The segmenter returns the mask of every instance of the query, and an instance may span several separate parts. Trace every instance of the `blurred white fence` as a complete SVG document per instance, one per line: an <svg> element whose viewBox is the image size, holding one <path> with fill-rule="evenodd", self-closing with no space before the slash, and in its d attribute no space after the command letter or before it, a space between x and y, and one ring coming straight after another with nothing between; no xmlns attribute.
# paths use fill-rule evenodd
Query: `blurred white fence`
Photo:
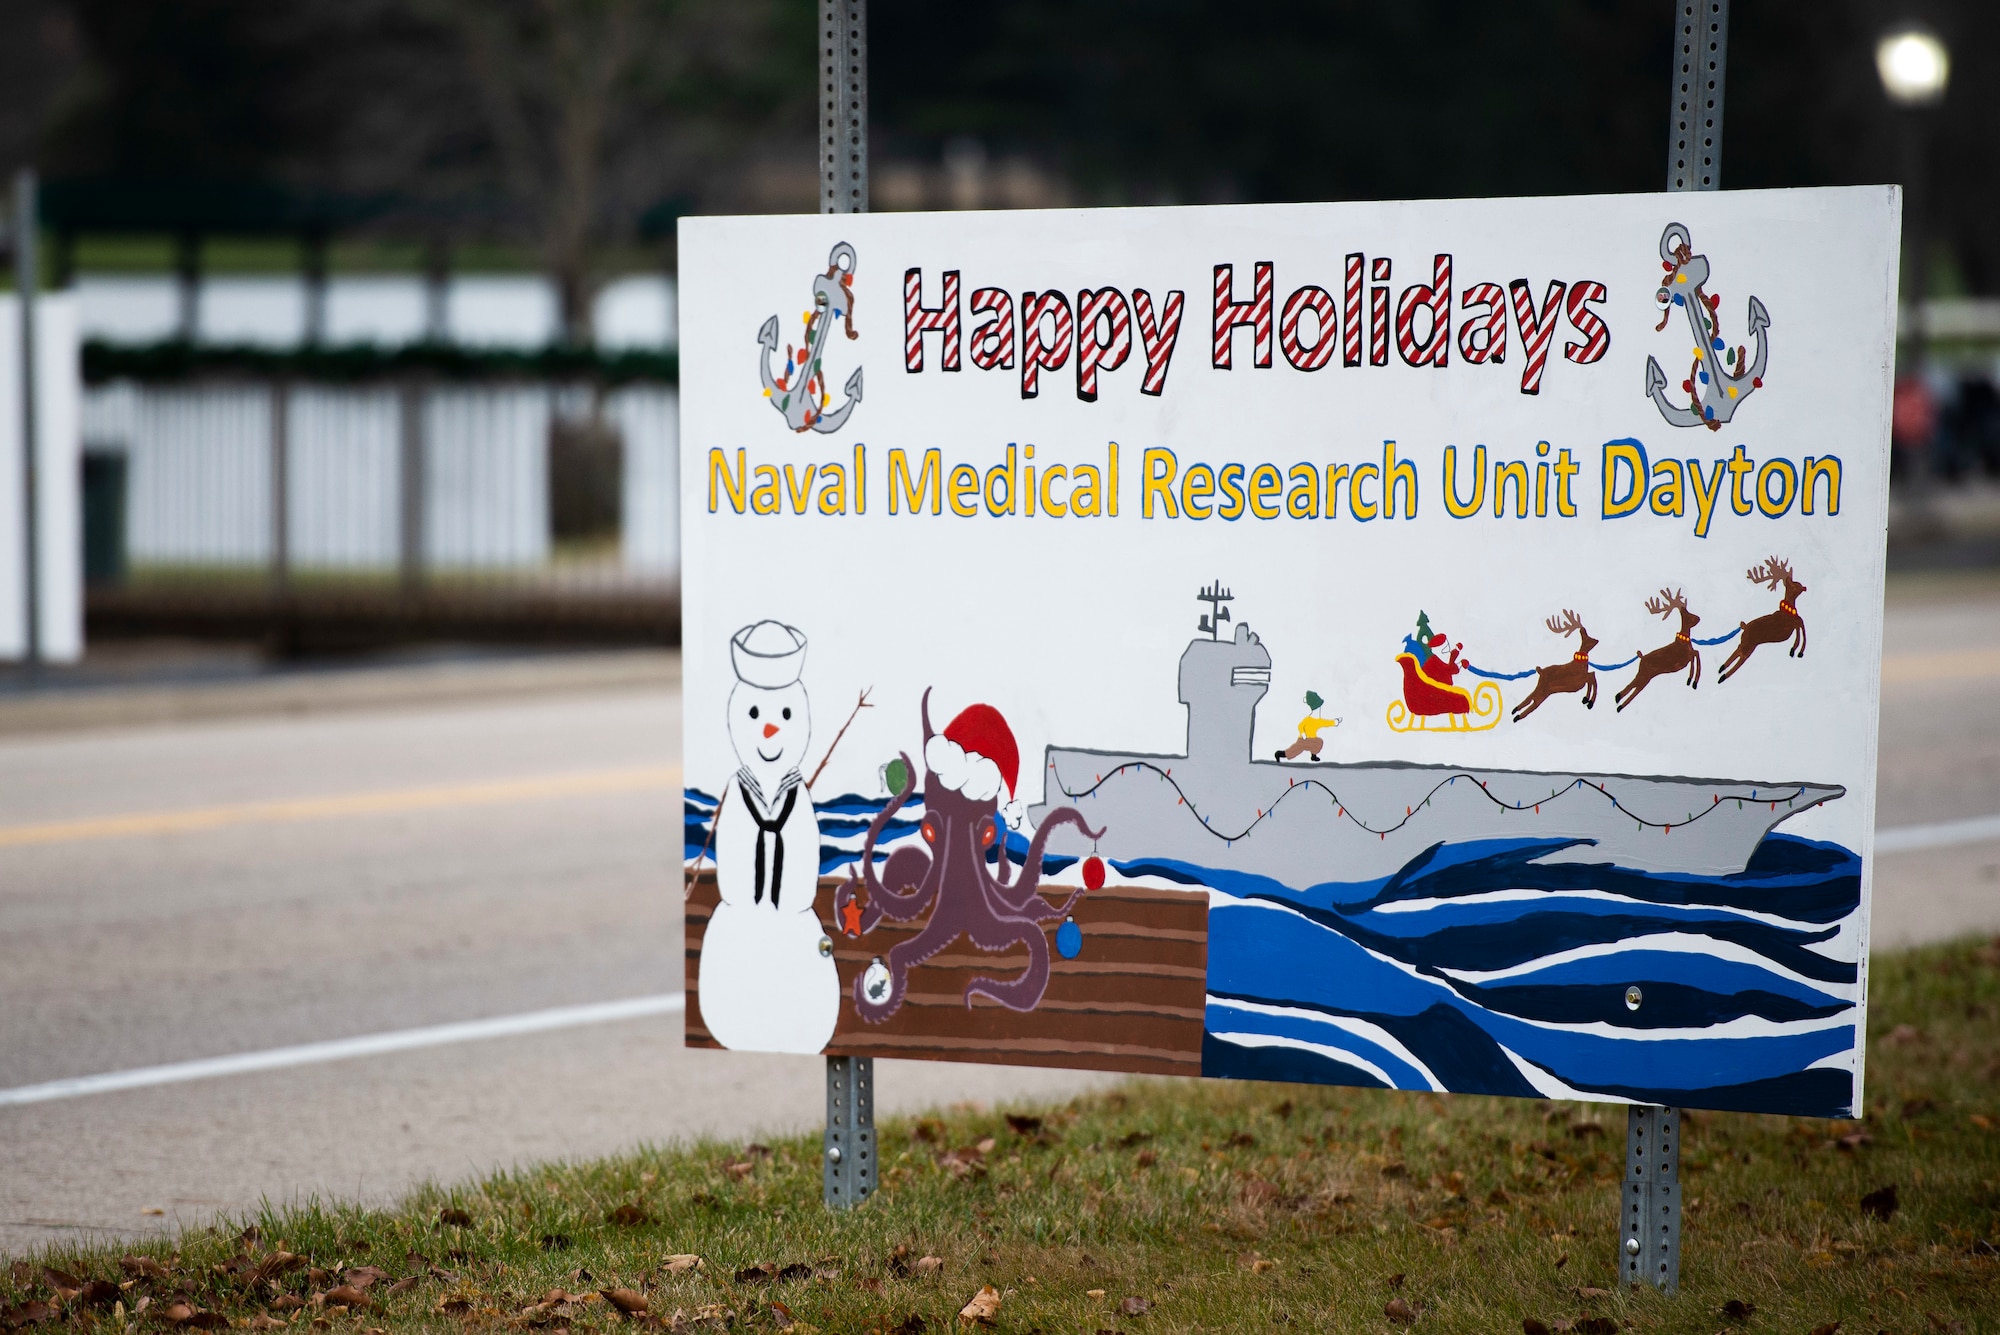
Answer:
<svg viewBox="0 0 2000 1335"><path fill-rule="evenodd" d="M164 385L119 382L87 390L82 407L83 448L91 454L124 456L124 561L136 575L169 570L188 577L268 570L284 575L401 572L404 578L442 576L527 579L614 587L671 583L678 574L678 409L675 389L646 383L601 389L514 381L334 385L215 381ZM600 527L580 537L559 534L554 492L561 482L563 429L594 426L598 469L616 489Z"/></svg>

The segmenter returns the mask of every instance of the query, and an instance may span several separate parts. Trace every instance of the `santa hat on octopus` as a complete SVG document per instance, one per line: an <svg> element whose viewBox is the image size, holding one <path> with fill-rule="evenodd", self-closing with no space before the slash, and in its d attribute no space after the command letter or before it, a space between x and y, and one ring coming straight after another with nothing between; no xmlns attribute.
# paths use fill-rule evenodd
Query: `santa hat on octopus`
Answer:
<svg viewBox="0 0 2000 1335"><path fill-rule="evenodd" d="M925 744L924 758L931 775L945 787L975 802L1000 799L1003 787L1006 795L999 808L1009 827L1019 829L1023 815L1023 805L1014 797L1020 756L1015 738L1003 716L994 707L981 703L968 706Z"/></svg>

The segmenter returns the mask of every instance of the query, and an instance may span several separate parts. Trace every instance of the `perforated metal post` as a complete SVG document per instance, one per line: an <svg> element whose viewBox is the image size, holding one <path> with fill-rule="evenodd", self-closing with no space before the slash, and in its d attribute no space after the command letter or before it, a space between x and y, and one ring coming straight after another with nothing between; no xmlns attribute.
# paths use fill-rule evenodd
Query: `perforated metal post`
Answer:
<svg viewBox="0 0 2000 1335"><path fill-rule="evenodd" d="M1624 1285L1650 1284L1672 1294L1678 1290L1682 1209L1678 1177L1680 1114L1673 1108L1633 1105L1628 1112L1627 1157L1619 1231L1618 1264ZM1668 161L1669 192L1719 191L1728 31L1728 0L1677 0Z"/></svg>
<svg viewBox="0 0 2000 1335"><path fill-rule="evenodd" d="M874 1192L877 1184L876 1134L873 1115L873 1059L866 1057L827 1057L827 1103L824 1142L823 1200L829 1209L846 1210L858 1205Z"/></svg>
<svg viewBox="0 0 2000 1335"><path fill-rule="evenodd" d="M1669 191L1719 190L1728 25L1728 0L1677 0L1668 163Z"/></svg>
<svg viewBox="0 0 2000 1335"><path fill-rule="evenodd" d="M819 211L823 214L865 213L868 209L866 0L820 0L821 88L819 108L820 178ZM878 1182L873 1105L873 1059L866 1057L827 1057L826 1062L826 1121L824 1138L823 1197L828 1209L851 1209L872 1194Z"/></svg>
<svg viewBox="0 0 2000 1335"><path fill-rule="evenodd" d="M1678 1291L1682 1211L1678 1171L1681 1116L1675 1108L1635 1105L1629 1109L1626 1165L1620 1226L1619 1267L1622 1284L1631 1287L1648 1283L1670 1294Z"/></svg>

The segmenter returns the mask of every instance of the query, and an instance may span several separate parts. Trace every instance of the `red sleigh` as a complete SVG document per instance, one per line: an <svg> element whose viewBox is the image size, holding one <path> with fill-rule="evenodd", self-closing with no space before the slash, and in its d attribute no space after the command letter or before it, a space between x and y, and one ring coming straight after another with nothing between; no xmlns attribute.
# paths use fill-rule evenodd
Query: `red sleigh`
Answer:
<svg viewBox="0 0 2000 1335"><path fill-rule="evenodd" d="M1436 655L1420 668L1414 655L1407 652L1396 655L1403 677L1403 698L1390 704L1386 721L1394 731L1485 731L1497 726L1503 705L1499 688L1491 681L1481 681L1471 691L1450 681L1463 667Z"/></svg>

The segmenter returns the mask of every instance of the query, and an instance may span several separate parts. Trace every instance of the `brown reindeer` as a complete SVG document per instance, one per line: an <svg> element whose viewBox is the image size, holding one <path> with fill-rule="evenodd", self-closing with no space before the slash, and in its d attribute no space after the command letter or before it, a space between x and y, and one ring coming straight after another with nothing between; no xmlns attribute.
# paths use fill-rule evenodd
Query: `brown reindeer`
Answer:
<svg viewBox="0 0 2000 1335"><path fill-rule="evenodd" d="M1550 617L1545 623L1550 631L1564 637L1574 631L1579 636L1579 648L1567 662L1536 669L1537 682L1534 691L1513 709L1513 721L1520 722L1552 695L1582 691L1584 707L1593 708L1597 694L1597 679L1588 662L1589 651L1600 643L1584 627L1576 611L1565 609L1560 618Z"/></svg>
<svg viewBox="0 0 2000 1335"><path fill-rule="evenodd" d="M1621 713L1653 677L1687 669L1689 688L1698 689L1701 672L1701 658L1691 639L1691 632L1701 618L1690 612L1681 591L1663 588L1657 598L1648 599L1645 606L1648 611L1665 618L1671 613L1678 612L1681 625L1673 641L1664 646L1641 655L1635 677L1616 694L1617 710Z"/></svg>
<svg viewBox="0 0 2000 1335"><path fill-rule="evenodd" d="M1798 597L1806 590L1806 586L1796 581L1789 563L1773 554L1765 564L1753 567L1746 574L1751 583L1764 583L1774 592L1782 581L1785 589L1778 610L1750 621L1739 623L1741 634L1736 647L1719 670L1718 680L1725 682L1738 671L1759 645L1779 642L1789 638L1793 641L1787 656L1803 657L1807 639L1805 627L1796 605Z"/></svg>

